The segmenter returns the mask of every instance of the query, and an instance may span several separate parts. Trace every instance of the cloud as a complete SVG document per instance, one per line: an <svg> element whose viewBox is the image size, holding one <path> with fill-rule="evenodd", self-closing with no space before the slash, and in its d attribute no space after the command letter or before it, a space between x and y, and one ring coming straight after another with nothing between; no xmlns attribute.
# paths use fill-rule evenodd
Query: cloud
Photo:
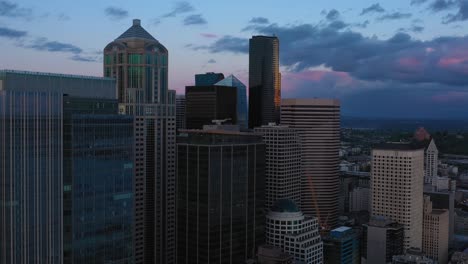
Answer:
<svg viewBox="0 0 468 264"><path fill-rule="evenodd" d="M205 38L218 38L218 35L210 33L200 33L201 36Z"/></svg>
<svg viewBox="0 0 468 264"><path fill-rule="evenodd" d="M72 44L59 42L57 41L50 41L45 38L37 38L30 44L26 46L28 48L40 51L59 52L78 54L82 53L83 51L82 49Z"/></svg>
<svg viewBox="0 0 468 264"><path fill-rule="evenodd" d="M17 5L19 4L13 3L8 1L0 0L0 16L14 18L18 17L23 18L30 19L32 16L32 9L28 8L21 8Z"/></svg>
<svg viewBox="0 0 468 264"><path fill-rule="evenodd" d="M262 17L256 17L252 18L249 22L249 23L256 24L268 24L269 22L270 21L266 18Z"/></svg>
<svg viewBox="0 0 468 264"><path fill-rule="evenodd" d="M59 21L66 21L70 20L70 17L64 13L60 13L57 17Z"/></svg>
<svg viewBox="0 0 468 264"><path fill-rule="evenodd" d="M244 53L248 53L249 48L249 44L247 39L237 37L229 36L224 36L217 40L212 44L208 46L196 46L192 44L185 45L190 48L194 50L206 50L213 53L228 52L237 53L235 54Z"/></svg>
<svg viewBox="0 0 468 264"><path fill-rule="evenodd" d="M349 26L350 25L342 21L338 20L336 21L334 21L329 24L328 23L328 28L334 29L336 30L340 30L345 28Z"/></svg>
<svg viewBox="0 0 468 264"><path fill-rule="evenodd" d="M110 6L112 7L107 7L105 10L105 14L112 19L116 20L120 20L125 18L129 16L128 11L118 7L114 7Z"/></svg>
<svg viewBox="0 0 468 264"><path fill-rule="evenodd" d="M385 9L378 3L376 3L366 8L364 8L360 14L361 16L366 14L373 13L381 13L385 12Z"/></svg>
<svg viewBox="0 0 468 264"><path fill-rule="evenodd" d="M335 9L330 10L327 14L326 17L327 20L332 20L330 21L338 19L340 16L340 12Z"/></svg>
<svg viewBox="0 0 468 264"><path fill-rule="evenodd" d="M191 15L186 17L183 22L184 25L198 25L207 24L207 21L203 18L201 14L194 14L196 15Z"/></svg>
<svg viewBox="0 0 468 264"><path fill-rule="evenodd" d="M389 20L394 20L407 19L413 16L411 15L413 14L407 13L398 12L394 12L392 13L386 14L382 16L381 16L376 20L380 21Z"/></svg>
<svg viewBox="0 0 468 264"><path fill-rule="evenodd" d="M13 29L2 27L0 27L0 37L12 39L16 39L24 37L28 34L27 33L26 31L21 31Z"/></svg>
<svg viewBox="0 0 468 264"><path fill-rule="evenodd" d="M411 25L410 31L414 32L415 33L419 33L423 32L425 28L422 26L417 25L413 25L412 27Z"/></svg>
<svg viewBox="0 0 468 264"><path fill-rule="evenodd" d="M70 59L74 61L87 62L98 62L102 61L102 58L99 56L84 56L77 54L70 57Z"/></svg>
<svg viewBox="0 0 468 264"><path fill-rule="evenodd" d="M459 0L456 2L456 6L458 10L457 13L447 15L443 22L444 23L446 24L459 21L464 21L468 20L468 0Z"/></svg>
<svg viewBox="0 0 468 264"><path fill-rule="evenodd" d="M456 7L456 2L451 0L435 0L430 4L429 9L432 10L434 12L438 12L448 10L454 8L452 7Z"/></svg>
<svg viewBox="0 0 468 264"><path fill-rule="evenodd" d="M180 14L191 12L195 10L195 8L189 3L185 1L181 1L183 2L176 2L173 9L168 13L164 14L162 17L166 18L169 17L174 17Z"/></svg>
<svg viewBox="0 0 468 264"><path fill-rule="evenodd" d="M370 21L368 20L363 21L365 22L357 23L353 24L352 26L360 28L367 28L367 27L370 23Z"/></svg>
<svg viewBox="0 0 468 264"><path fill-rule="evenodd" d="M210 59L210 61L209 59L207 63L212 64L216 63L216 60L212 59Z"/></svg>
<svg viewBox="0 0 468 264"><path fill-rule="evenodd" d="M429 0L411 0L411 5L420 5L425 3Z"/></svg>

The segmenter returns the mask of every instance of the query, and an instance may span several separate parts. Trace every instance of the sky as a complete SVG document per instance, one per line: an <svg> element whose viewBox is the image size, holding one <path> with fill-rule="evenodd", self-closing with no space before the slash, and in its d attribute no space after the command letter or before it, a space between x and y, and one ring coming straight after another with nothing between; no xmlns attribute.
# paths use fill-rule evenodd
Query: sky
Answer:
<svg viewBox="0 0 468 264"><path fill-rule="evenodd" d="M468 119L468 37L466 33L468 26L468 0L396 0L388 1L296 0L292 1L258 0L217 1L213 0L174 1L82 0L78 1L26 0L0 0L0 69L7 69L102 76L102 49L130 27L134 18L141 19L142 26L169 50L169 88L183 94L185 85L194 85L194 74L212 71L233 74L248 85L248 39L253 35L277 35L280 41L280 57L283 98L305 98L320 97L340 99L343 115L358 117L454 119Z"/></svg>

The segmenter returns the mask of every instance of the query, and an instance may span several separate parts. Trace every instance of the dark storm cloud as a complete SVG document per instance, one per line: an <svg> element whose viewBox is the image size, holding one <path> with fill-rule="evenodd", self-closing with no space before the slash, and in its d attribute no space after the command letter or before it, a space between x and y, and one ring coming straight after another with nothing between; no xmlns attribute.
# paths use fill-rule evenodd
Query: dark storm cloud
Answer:
<svg viewBox="0 0 468 264"><path fill-rule="evenodd" d="M201 14L194 14L196 15L191 15L186 17L183 22L184 25L198 25L207 24L207 21L205 20Z"/></svg>
<svg viewBox="0 0 468 264"><path fill-rule="evenodd" d="M14 18L19 17L28 19L32 17L32 10L29 8L22 8L17 5L19 4L13 3L8 1L0 0L0 16Z"/></svg>
<svg viewBox="0 0 468 264"><path fill-rule="evenodd" d="M407 19L411 17L413 15L409 13L395 12L394 12L392 13L386 14L379 17L377 20L381 21L388 20L394 20Z"/></svg>
<svg viewBox="0 0 468 264"><path fill-rule="evenodd" d="M363 15L371 13L381 13L385 12L385 9L378 3L376 3L368 7L363 9L360 15L362 16Z"/></svg>
<svg viewBox="0 0 468 264"><path fill-rule="evenodd" d="M24 37L27 35L27 32L3 27L0 27L0 37L12 39L16 39Z"/></svg>
<svg viewBox="0 0 468 264"><path fill-rule="evenodd" d="M168 13L165 14L161 17L166 17L164 18L170 17L174 17L180 14L187 13L194 11L195 9L189 2L183 1L181 2L176 2L173 9Z"/></svg>
<svg viewBox="0 0 468 264"><path fill-rule="evenodd" d="M80 48L72 44L59 42L57 41L50 41L44 38L39 38L35 40L30 44L26 46L28 48L40 51L58 52L62 52L75 54L79 54L83 52L84 51Z"/></svg>
<svg viewBox="0 0 468 264"><path fill-rule="evenodd" d="M269 22L270 21L266 18L264 17L256 17L252 18L249 22L249 23L256 24L268 24Z"/></svg>
<svg viewBox="0 0 468 264"><path fill-rule="evenodd" d="M327 14L326 17L327 20L332 20L330 21L338 19L340 16L340 12L335 9L330 10Z"/></svg>
<svg viewBox="0 0 468 264"><path fill-rule="evenodd" d="M468 20L468 0L457 0L456 3L457 12L456 13L447 15L447 16L443 22L446 23L450 23L460 21L464 21Z"/></svg>
<svg viewBox="0 0 468 264"><path fill-rule="evenodd" d="M129 14L128 11L118 7L114 7L110 6L112 7L107 7L105 10L105 14L112 19L117 20L123 19L127 17L128 17Z"/></svg>
<svg viewBox="0 0 468 264"><path fill-rule="evenodd" d="M429 6L430 10L431 10L435 12L445 11L446 10L451 9L454 7L456 7L456 1L448 0L434 0Z"/></svg>

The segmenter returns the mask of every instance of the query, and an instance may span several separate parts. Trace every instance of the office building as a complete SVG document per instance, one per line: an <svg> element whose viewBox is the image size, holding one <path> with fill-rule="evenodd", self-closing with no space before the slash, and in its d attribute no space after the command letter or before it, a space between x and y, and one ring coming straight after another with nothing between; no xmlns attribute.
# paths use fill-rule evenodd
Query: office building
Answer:
<svg viewBox="0 0 468 264"><path fill-rule="evenodd" d="M134 186L135 192L134 212L135 216L134 230L135 242L135 263L175 263L175 153L176 119L175 91L168 91L168 50L141 26L140 20L135 19L131 27L104 48L104 76L115 78L120 112L134 117L135 123L135 168L136 174Z"/></svg>
<svg viewBox="0 0 468 264"><path fill-rule="evenodd" d="M185 129L186 127L186 104L185 95L177 95L176 98L176 128L178 132L181 129Z"/></svg>
<svg viewBox="0 0 468 264"><path fill-rule="evenodd" d="M248 260L256 259L257 248L264 242L264 194L265 146L260 135L232 130L225 130L220 126L214 126L199 130L182 130L178 136L177 149L177 162L178 166L177 179L177 263L244 263Z"/></svg>
<svg viewBox="0 0 468 264"><path fill-rule="evenodd" d="M292 256L295 262L293 263L323 263L323 243L320 236L317 218L305 216L291 199L283 199L277 201L271 208L266 217L266 227L265 231L267 244L275 247L282 248L284 252Z"/></svg>
<svg viewBox="0 0 468 264"><path fill-rule="evenodd" d="M405 249L422 247L422 236L423 214L422 210L423 206L424 149L417 145L406 143L386 143L375 147L372 151L371 188L371 215L387 217L405 226L405 238L404 243Z"/></svg>
<svg viewBox="0 0 468 264"><path fill-rule="evenodd" d="M432 203L432 209L447 210L449 215L449 243L452 243L454 241L455 227L455 220L456 216L455 209L455 192L450 190L446 191L437 191L425 190L423 194L429 196Z"/></svg>
<svg viewBox="0 0 468 264"><path fill-rule="evenodd" d="M330 234L323 238L324 256L324 263L329 264L360 264L360 256L359 235L356 231L349 227L342 226L338 228L331 230Z"/></svg>
<svg viewBox="0 0 468 264"><path fill-rule="evenodd" d="M358 187L349 192L349 208L350 212L370 211L369 210L369 199L370 189L368 188L364 188Z"/></svg>
<svg viewBox="0 0 468 264"><path fill-rule="evenodd" d="M321 228L326 230L330 230L337 224L338 214L339 186L339 170L340 126L340 104L338 100L326 99L283 99L281 107L281 124L286 125L296 130L299 134L301 142L302 160L301 206L302 211L307 215L312 215L318 217Z"/></svg>
<svg viewBox="0 0 468 264"><path fill-rule="evenodd" d="M414 248L409 248L404 255L401 255L393 256L392 264L438 264L438 262L424 255L424 254L420 249Z"/></svg>
<svg viewBox="0 0 468 264"><path fill-rule="evenodd" d="M246 86L238 79L234 75L230 75L214 85L223 86L235 87L237 90L237 124L243 129L248 129L248 106L247 101Z"/></svg>
<svg viewBox="0 0 468 264"><path fill-rule="evenodd" d="M237 90L231 87L213 85L209 86L187 86L185 91L186 101L186 129L202 129L204 125L211 125L213 120L225 120L226 123L237 124Z"/></svg>
<svg viewBox="0 0 468 264"><path fill-rule="evenodd" d="M424 204L423 227L423 231L422 250L426 255L439 263L448 263L449 238L449 214L448 210L438 209L433 209L431 200L429 196L424 196Z"/></svg>
<svg viewBox="0 0 468 264"><path fill-rule="evenodd" d="M279 41L277 37L273 36L253 36L249 41L249 119L249 128L253 128L272 123L279 123L280 108L281 100L281 76L279 70Z"/></svg>
<svg viewBox="0 0 468 264"><path fill-rule="evenodd" d="M271 124L269 125L255 128L255 132L263 135L263 140L266 145L266 165L265 178L266 208L270 208L277 200L284 199L292 199L300 208L301 190L301 146L298 134L294 129L284 126Z"/></svg>
<svg viewBox="0 0 468 264"><path fill-rule="evenodd" d="M1 171L0 178L2 211L0 209L0 235L2 243L0 247L0 263L77 263L94 261L99 262L133 262L133 236L131 228L133 221L133 117L118 114L114 79L56 74L10 71L0 71L0 142L0 163Z"/></svg>
<svg viewBox="0 0 468 264"><path fill-rule="evenodd" d="M293 263L293 259L290 255L286 253L280 248L275 247L270 245L263 245L259 247L257 255L257 263L260 264L291 264Z"/></svg>
<svg viewBox="0 0 468 264"><path fill-rule="evenodd" d="M382 217L372 217L368 224L364 224L361 240L361 263L365 264L382 263L392 263L392 257L395 255L401 255L404 251L403 240L404 242L404 226L395 222L388 218Z"/></svg>
<svg viewBox="0 0 468 264"><path fill-rule="evenodd" d="M220 81L224 79L224 75L225 74L221 73L208 72L204 74L196 74L195 77L195 86L210 86L215 84Z"/></svg>
<svg viewBox="0 0 468 264"><path fill-rule="evenodd" d="M339 214L342 215L361 209L367 205L367 212L369 205L369 195L365 196L366 191L369 192L370 188L370 173L366 172L340 171L339 206Z"/></svg>

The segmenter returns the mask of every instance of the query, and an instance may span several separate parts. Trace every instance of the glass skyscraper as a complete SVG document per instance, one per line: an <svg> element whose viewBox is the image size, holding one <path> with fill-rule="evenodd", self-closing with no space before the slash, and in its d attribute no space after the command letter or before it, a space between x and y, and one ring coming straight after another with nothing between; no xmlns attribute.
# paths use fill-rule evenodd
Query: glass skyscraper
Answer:
<svg viewBox="0 0 468 264"><path fill-rule="evenodd" d="M281 90L281 75L279 71L279 41L277 37L273 36L253 36L249 42L249 128L253 128L272 123L279 124L280 118Z"/></svg>
<svg viewBox="0 0 468 264"><path fill-rule="evenodd" d="M131 27L104 48L104 76L116 78L120 112L133 116L135 121L135 169L136 173L134 186L135 194L134 214L135 218L134 232L135 240L135 263L174 263L175 259L175 160L176 114L175 91L168 91L168 50L141 26L140 20L135 19Z"/></svg>
<svg viewBox="0 0 468 264"><path fill-rule="evenodd" d="M132 207L133 203L133 117L118 115L117 101L115 97L115 81L111 79L68 75L9 71L0 71L0 242L0 263L133 263L133 248L131 228L133 221Z"/></svg>
<svg viewBox="0 0 468 264"><path fill-rule="evenodd" d="M213 85L218 82L224 79L224 75L225 74L221 73L208 72L204 74L196 74L195 77L195 86L208 86Z"/></svg>
<svg viewBox="0 0 468 264"><path fill-rule="evenodd" d="M234 76L233 75L229 75L229 76L222 80L216 83L215 85L224 86L235 87L237 90L237 124L243 129L247 129L248 127L248 108L246 92L246 86L238 79Z"/></svg>
<svg viewBox="0 0 468 264"><path fill-rule="evenodd" d="M216 125L214 130L181 130L178 138L177 149L178 162L177 183L177 263L246 263L246 260L255 258L257 247L264 242L264 194L265 146L260 135L255 134L224 130Z"/></svg>

